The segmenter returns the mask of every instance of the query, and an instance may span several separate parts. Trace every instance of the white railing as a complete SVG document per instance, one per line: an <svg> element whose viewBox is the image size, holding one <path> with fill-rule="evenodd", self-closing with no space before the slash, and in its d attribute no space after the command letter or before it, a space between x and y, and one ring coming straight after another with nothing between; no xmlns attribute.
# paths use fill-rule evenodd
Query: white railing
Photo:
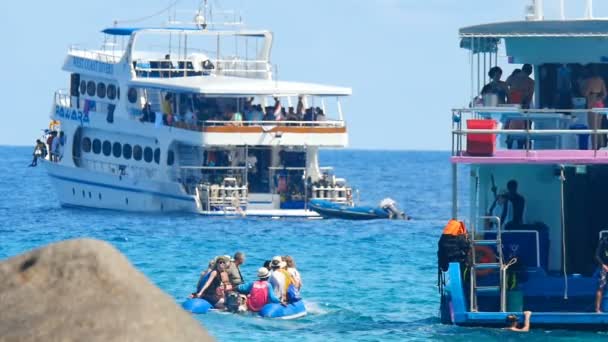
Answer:
<svg viewBox="0 0 608 342"><path fill-rule="evenodd" d="M452 155L462 155L465 145L463 140L470 134L494 134L498 137L503 136L520 139L525 142L524 147L526 151L533 149L531 144L542 137L553 137L556 141L553 149L564 149L563 138L576 138L581 135L590 135L592 143L590 147L597 151L593 137L608 134L608 129L594 128L589 128L585 125L576 127L571 125L578 123L577 116L583 116L582 122L586 122L588 113L594 113L600 115L608 115L608 109L604 108L578 109L522 109L510 107L481 107L477 108L452 109ZM524 129L507 129L503 128L487 129L479 129L463 128L463 121L466 125L466 119L482 119L495 120L498 125L510 121L520 121L526 123ZM543 128L532 128L533 125L541 126Z"/></svg>
<svg viewBox="0 0 608 342"><path fill-rule="evenodd" d="M111 64L116 64L121 60L122 56L118 56L113 53L109 53L96 50L87 49L76 45L74 45L69 47L68 52L69 54L84 58L91 59Z"/></svg>
<svg viewBox="0 0 608 342"><path fill-rule="evenodd" d="M284 126L307 127L345 127L345 122L338 120L310 121L292 121L288 120L272 121L237 121L215 120L208 120L206 121L199 121L199 123L203 128L207 127L228 126Z"/></svg>
<svg viewBox="0 0 608 342"><path fill-rule="evenodd" d="M211 63L212 67L206 69L203 65L196 64L203 62L187 59L175 61L173 60L140 60L136 62L134 69L138 77L157 78L161 77L166 78L193 76L225 75L271 79L273 66L265 60L222 59L216 60L207 60ZM157 63L159 66L152 67L149 63ZM172 66L166 66L168 62Z"/></svg>
<svg viewBox="0 0 608 342"><path fill-rule="evenodd" d="M57 90L54 94L54 104L57 106L67 107L71 107L71 97L67 91L66 89L59 89L61 90Z"/></svg>

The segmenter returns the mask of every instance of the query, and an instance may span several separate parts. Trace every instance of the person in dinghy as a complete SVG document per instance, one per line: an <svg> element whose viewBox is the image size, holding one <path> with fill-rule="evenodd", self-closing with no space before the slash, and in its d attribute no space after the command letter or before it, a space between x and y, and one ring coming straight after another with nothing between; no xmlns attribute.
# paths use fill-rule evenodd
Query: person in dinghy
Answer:
<svg viewBox="0 0 608 342"><path fill-rule="evenodd" d="M254 312L259 312L266 304L273 303L280 303L284 305L274 293L272 284L268 281L270 277L270 271L264 267L258 268L257 276L259 280L240 285L235 289L240 293L247 294L247 302L246 302L248 310Z"/></svg>

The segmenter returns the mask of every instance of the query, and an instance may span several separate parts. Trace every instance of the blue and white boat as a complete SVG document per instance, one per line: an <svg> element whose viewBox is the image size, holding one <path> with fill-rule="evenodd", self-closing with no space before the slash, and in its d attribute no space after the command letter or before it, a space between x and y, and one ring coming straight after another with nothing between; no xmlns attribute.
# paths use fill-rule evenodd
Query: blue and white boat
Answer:
<svg viewBox="0 0 608 342"><path fill-rule="evenodd" d="M594 256L600 238L608 232L608 212L605 208L605 197L608 192L608 153L600 138L608 133L608 129L590 121L605 116L604 99L590 104L578 84L586 82L583 66L595 68L605 83L608 78L608 21L593 18L591 0L587 4L586 18L571 20L561 19L545 20L541 1L533 1L527 20L476 25L460 29L460 45L470 53L471 79L471 97L463 102L472 105L452 111L453 135L452 161L453 181L452 217L465 221L469 230L471 257L468 263L451 262L447 271L440 272L441 322L463 326L505 326L507 314L517 314L523 320L522 310L532 310L531 327L608 330L608 298L604 298L602 305L604 313L595 313L595 296L598 285L599 268ZM525 63L533 65L534 97L529 109L522 108L520 103L498 105L493 98L476 99L483 87L489 80L487 74L490 68L500 64L505 71ZM511 192L504 194L503 210L497 211L493 204L497 197L501 201L496 189L504 187L513 179L518 194L525 199L525 204ZM460 174L469 179L468 202L463 208L458 207ZM506 140L518 140L522 142L519 150L505 148ZM507 123L515 119L525 123L521 129L508 129ZM458 217L464 212L469 212L465 217ZM523 204L517 211L512 207Z"/></svg>
<svg viewBox="0 0 608 342"><path fill-rule="evenodd" d="M209 20L211 11L206 5L193 13L194 20L183 21L179 26L169 23L160 27L110 27L102 30L104 42L100 49L70 48L62 68L69 74L68 89L56 91L50 118L54 129L63 135L58 158L45 164L63 206L96 208L145 212L193 212L213 216L244 216L321 218L307 207L308 200L320 196L331 201L350 203L352 190L332 174L331 167L320 167L318 157L321 148L342 148L348 145L347 127L340 101L351 94L351 88L276 80L276 65L271 64L272 31L245 29L242 22L214 23ZM323 186L313 190L306 183L315 184L323 178Z"/></svg>

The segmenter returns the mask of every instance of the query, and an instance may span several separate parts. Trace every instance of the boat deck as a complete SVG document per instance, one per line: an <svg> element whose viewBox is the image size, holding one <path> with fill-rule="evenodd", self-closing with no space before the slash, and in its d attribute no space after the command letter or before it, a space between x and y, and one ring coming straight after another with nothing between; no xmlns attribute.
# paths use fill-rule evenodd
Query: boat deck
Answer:
<svg viewBox="0 0 608 342"><path fill-rule="evenodd" d="M562 164L608 164L608 150L600 150L596 151L590 150L497 150L493 155L485 156L473 156L463 152L459 155L451 157L451 162L458 164Z"/></svg>

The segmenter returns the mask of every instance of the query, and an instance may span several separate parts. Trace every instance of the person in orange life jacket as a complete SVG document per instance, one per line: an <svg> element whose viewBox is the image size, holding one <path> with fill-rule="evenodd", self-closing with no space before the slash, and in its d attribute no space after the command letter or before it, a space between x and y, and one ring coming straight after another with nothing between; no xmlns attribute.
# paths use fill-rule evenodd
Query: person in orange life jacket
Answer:
<svg viewBox="0 0 608 342"><path fill-rule="evenodd" d="M289 287L293 282L291 275L285 270L286 264L280 256L274 256L271 262L271 274L269 282L273 285L274 292L277 297L283 302L287 302L287 291Z"/></svg>
<svg viewBox="0 0 608 342"><path fill-rule="evenodd" d="M275 296L272 284L268 280L270 276L269 270L264 267L260 267L257 274L259 280L239 285L236 289L239 293L247 294L247 306L250 311L257 312L261 310L264 305L271 303L281 303L281 301Z"/></svg>
<svg viewBox="0 0 608 342"><path fill-rule="evenodd" d="M225 257L219 257L216 262L215 270L210 273L209 277L203 287L193 297L205 299L216 308L221 309L224 307L225 293L233 290L232 286L230 283L226 269L229 262Z"/></svg>

